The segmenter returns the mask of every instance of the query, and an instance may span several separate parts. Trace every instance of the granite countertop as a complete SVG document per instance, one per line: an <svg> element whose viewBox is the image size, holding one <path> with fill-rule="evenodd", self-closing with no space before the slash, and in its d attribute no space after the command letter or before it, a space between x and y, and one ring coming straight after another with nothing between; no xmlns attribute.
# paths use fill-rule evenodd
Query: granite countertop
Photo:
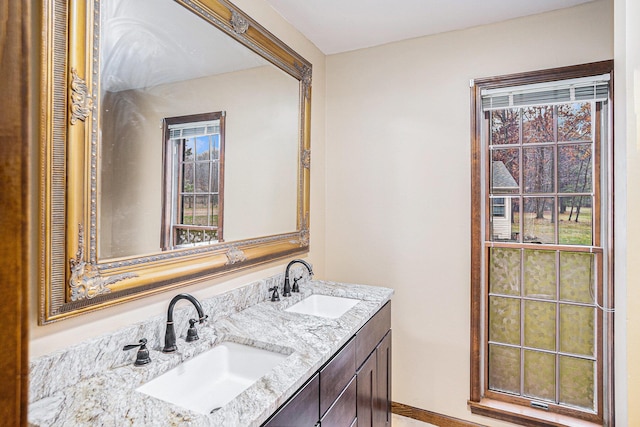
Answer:
<svg viewBox="0 0 640 427"><path fill-rule="evenodd" d="M161 425L200 426L259 426L284 403L392 297L393 290L389 288L313 280L302 284L300 293L276 302L269 301L267 288L274 282L267 280L201 302L210 320L199 328L200 340L190 343L184 342L190 311L185 307L174 315L178 337L178 353L165 354L160 351L165 319L161 316L118 332L36 360L31 362L29 424L35 426L64 426L81 425L120 426L124 425L143 426ZM138 387L192 357L224 341L238 342L286 354L287 358L233 400L211 415L203 415L165 402L136 391ZM288 307L312 294L323 294L362 300L338 319L332 319L283 311ZM122 352L122 345L136 343L143 336L148 339L152 362L142 367L133 367L136 351Z"/></svg>

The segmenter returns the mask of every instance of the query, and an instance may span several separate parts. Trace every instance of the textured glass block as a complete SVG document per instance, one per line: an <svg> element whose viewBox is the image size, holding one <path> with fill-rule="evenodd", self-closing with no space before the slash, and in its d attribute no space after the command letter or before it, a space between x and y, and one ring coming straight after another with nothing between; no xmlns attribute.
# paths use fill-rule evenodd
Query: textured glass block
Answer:
<svg viewBox="0 0 640 427"><path fill-rule="evenodd" d="M489 389L504 392L520 394L520 380L521 376L520 371L521 362L520 349L495 345L489 345Z"/></svg>
<svg viewBox="0 0 640 427"><path fill-rule="evenodd" d="M546 106L527 107L522 109L522 118L523 142L526 143L555 142L554 131L553 106L546 105Z"/></svg>
<svg viewBox="0 0 640 427"><path fill-rule="evenodd" d="M524 301L524 338L525 346L540 349L555 351L556 345L555 339L556 331L556 304L552 303L533 301Z"/></svg>
<svg viewBox="0 0 640 427"><path fill-rule="evenodd" d="M530 397L546 400L555 400L555 355L551 354L527 350L524 350L524 394Z"/></svg>
<svg viewBox="0 0 640 427"><path fill-rule="evenodd" d="M519 109L506 109L504 110L497 110L491 111L491 125L490 144L519 144Z"/></svg>
<svg viewBox="0 0 640 427"><path fill-rule="evenodd" d="M595 364L593 361L564 356L560 356L559 365L560 388L559 399L560 403L579 407L591 410L595 410L594 392L595 388Z"/></svg>
<svg viewBox="0 0 640 427"><path fill-rule="evenodd" d="M489 340L495 342L520 345L520 299L491 296L489 299Z"/></svg>
<svg viewBox="0 0 640 427"><path fill-rule="evenodd" d="M550 197L524 197L523 229L524 227L523 243L530 243L555 244L555 230L554 213L555 207L554 199Z"/></svg>
<svg viewBox="0 0 640 427"><path fill-rule="evenodd" d="M489 273L489 279L490 293L510 295L520 295L520 279L521 251L517 249L490 248Z"/></svg>
<svg viewBox="0 0 640 427"><path fill-rule="evenodd" d="M592 214L593 198L590 196L575 196L571 197L559 197L558 238L560 244L591 246L593 241L593 221Z"/></svg>
<svg viewBox="0 0 640 427"><path fill-rule="evenodd" d="M591 102L576 102L576 103L557 105L558 117L558 141L588 141L592 140L591 123Z"/></svg>
<svg viewBox="0 0 640 427"><path fill-rule="evenodd" d="M523 159L524 193L550 193L554 191L554 152L553 147L548 147L539 147L525 148L523 154Z"/></svg>
<svg viewBox="0 0 640 427"><path fill-rule="evenodd" d="M556 299L556 252L552 251L524 250L524 296L549 299Z"/></svg>
<svg viewBox="0 0 640 427"><path fill-rule="evenodd" d="M578 253L560 252L560 299L566 301L589 303L593 302L592 290L595 282L594 259L594 255L587 253Z"/></svg>
<svg viewBox="0 0 640 427"><path fill-rule="evenodd" d="M590 193L592 189L592 144L571 144L558 146L558 192L565 193Z"/></svg>
<svg viewBox="0 0 640 427"><path fill-rule="evenodd" d="M595 352L595 308L589 307L560 304L560 352L589 356L593 356Z"/></svg>
<svg viewBox="0 0 640 427"><path fill-rule="evenodd" d="M491 150L492 161L491 164L491 175L490 190L492 194L515 194L519 193L520 162L520 149L516 148L498 149Z"/></svg>

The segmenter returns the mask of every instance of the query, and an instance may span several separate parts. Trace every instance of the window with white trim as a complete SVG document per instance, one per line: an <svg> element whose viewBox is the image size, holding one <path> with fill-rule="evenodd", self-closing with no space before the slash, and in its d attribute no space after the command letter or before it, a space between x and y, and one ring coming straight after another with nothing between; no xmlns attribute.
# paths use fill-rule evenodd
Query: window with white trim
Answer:
<svg viewBox="0 0 640 427"><path fill-rule="evenodd" d="M163 121L164 131L164 177L162 239L163 250L214 243L223 241L224 122L225 117L224 112L217 112L187 116L167 118Z"/></svg>

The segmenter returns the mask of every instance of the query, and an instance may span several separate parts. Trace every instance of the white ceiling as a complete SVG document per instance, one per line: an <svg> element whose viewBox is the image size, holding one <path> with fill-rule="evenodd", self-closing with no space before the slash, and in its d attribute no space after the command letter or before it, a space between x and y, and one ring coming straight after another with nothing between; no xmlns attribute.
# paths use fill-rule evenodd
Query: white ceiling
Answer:
<svg viewBox="0 0 640 427"><path fill-rule="evenodd" d="M325 54L333 54L416 37L472 27L573 6L594 0L266 0L273 8L311 41Z"/></svg>

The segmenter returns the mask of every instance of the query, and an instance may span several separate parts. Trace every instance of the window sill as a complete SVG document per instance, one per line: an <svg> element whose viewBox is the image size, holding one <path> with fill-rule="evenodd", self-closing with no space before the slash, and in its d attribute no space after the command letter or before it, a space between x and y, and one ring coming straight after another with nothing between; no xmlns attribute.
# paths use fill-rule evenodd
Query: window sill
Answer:
<svg viewBox="0 0 640 427"><path fill-rule="evenodd" d="M468 404L473 414L489 417L513 423L520 425L536 427L601 427L602 424L586 421L560 414L548 412L539 409L529 408L519 405L485 398L478 402L469 401Z"/></svg>

